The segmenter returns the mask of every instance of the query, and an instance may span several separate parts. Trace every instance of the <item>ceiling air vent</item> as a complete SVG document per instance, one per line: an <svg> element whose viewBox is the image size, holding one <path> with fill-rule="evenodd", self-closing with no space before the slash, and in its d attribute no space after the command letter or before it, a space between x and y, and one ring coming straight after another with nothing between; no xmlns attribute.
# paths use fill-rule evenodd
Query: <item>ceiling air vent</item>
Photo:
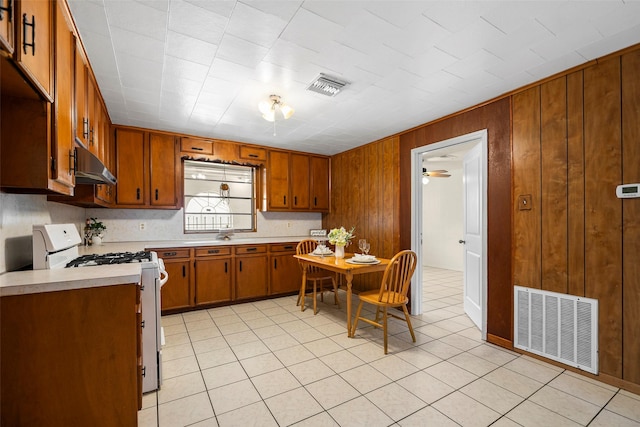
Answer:
<svg viewBox="0 0 640 427"><path fill-rule="evenodd" d="M308 90L328 96L332 97L337 95L348 83L326 75L324 73L320 73L320 75L307 87L307 91Z"/></svg>

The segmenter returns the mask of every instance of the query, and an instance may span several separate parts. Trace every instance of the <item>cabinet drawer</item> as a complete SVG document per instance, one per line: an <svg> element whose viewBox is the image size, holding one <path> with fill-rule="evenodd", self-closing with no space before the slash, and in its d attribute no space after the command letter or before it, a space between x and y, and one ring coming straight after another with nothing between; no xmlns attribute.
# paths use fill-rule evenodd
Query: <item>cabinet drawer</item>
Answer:
<svg viewBox="0 0 640 427"><path fill-rule="evenodd" d="M213 154L213 142L201 139L197 139L193 138L183 137L181 140L181 152L205 154L209 155Z"/></svg>
<svg viewBox="0 0 640 427"><path fill-rule="evenodd" d="M236 247L235 250L235 254L240 255L247 254L266 253L267 249L266 245L258 245L254 246L244 246Z"/></svg>
<svg viewBox="0 0 640 427"><path fill-rule="evenodd" d="M296 251L297 243L284 243L280 244L271 244L270 247L270 251L273 252L289 252Z"/></svg>
<svg viewBox="0 0 640 427"><path fill-rule="evenodd" d="M205 247L203 248L196 248L195 253L196 257L207 256L231 255L231 247Z"/></svg>
<svg viewBox="0 0 640 427"><path fill-rule="evenodd" d="M244 159L257 160L266 161L266 149L248 146L240 146L240 158Z"/></svg>
<svg viewBox="0 0 640 427"><path fill-rule="evenodd" d="M174 248L165 248L163 249L150 249L148 250L156 251L159 258L165 259L182 258L189 258L190 254L190 248L182 248L178 249Z"/></svg>

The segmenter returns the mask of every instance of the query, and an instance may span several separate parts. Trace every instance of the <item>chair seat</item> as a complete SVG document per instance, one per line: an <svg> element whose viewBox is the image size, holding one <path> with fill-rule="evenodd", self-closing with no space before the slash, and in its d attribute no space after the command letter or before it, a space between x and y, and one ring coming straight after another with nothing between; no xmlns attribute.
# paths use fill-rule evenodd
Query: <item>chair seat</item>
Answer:
<svg viewBox="0 0 640 427"><path fill-rule="evenodd" d="M402 295L401 293L395 292L384 291L382 294L382 298L380 298L380 290L374 290L372 291L368 291L362 292L358 295L360 300L374 305L381 306L390 306L394 307L403 305L407 304L409 300L408 297Z"/></svg>

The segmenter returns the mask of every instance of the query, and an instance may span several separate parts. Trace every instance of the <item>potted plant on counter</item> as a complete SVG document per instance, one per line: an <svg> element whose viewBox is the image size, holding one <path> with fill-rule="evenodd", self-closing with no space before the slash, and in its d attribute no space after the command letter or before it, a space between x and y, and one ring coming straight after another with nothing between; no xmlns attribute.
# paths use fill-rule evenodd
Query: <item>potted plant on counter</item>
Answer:
<svg viewBox="0 0 640 427"><path fill-rule="evenodd" d="M96 219L98 218L90 218L91 222L90 221L89 227L91 231L92 237L92 242L97 245L102 245L102 240L104 236L104 232L107 227L101 222Z"/></svg>

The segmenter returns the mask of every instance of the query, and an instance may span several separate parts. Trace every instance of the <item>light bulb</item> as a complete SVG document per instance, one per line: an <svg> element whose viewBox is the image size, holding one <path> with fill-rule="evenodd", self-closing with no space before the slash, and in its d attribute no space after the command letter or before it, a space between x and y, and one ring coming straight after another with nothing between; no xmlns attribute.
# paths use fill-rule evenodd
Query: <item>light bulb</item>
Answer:
<svg viewBox="0 0 640 427"><path fill-rule="evenodd" d="M429 183L429 180L427 176L423 176L422 179L422 184L426 185L427 184Z"/></svg>

